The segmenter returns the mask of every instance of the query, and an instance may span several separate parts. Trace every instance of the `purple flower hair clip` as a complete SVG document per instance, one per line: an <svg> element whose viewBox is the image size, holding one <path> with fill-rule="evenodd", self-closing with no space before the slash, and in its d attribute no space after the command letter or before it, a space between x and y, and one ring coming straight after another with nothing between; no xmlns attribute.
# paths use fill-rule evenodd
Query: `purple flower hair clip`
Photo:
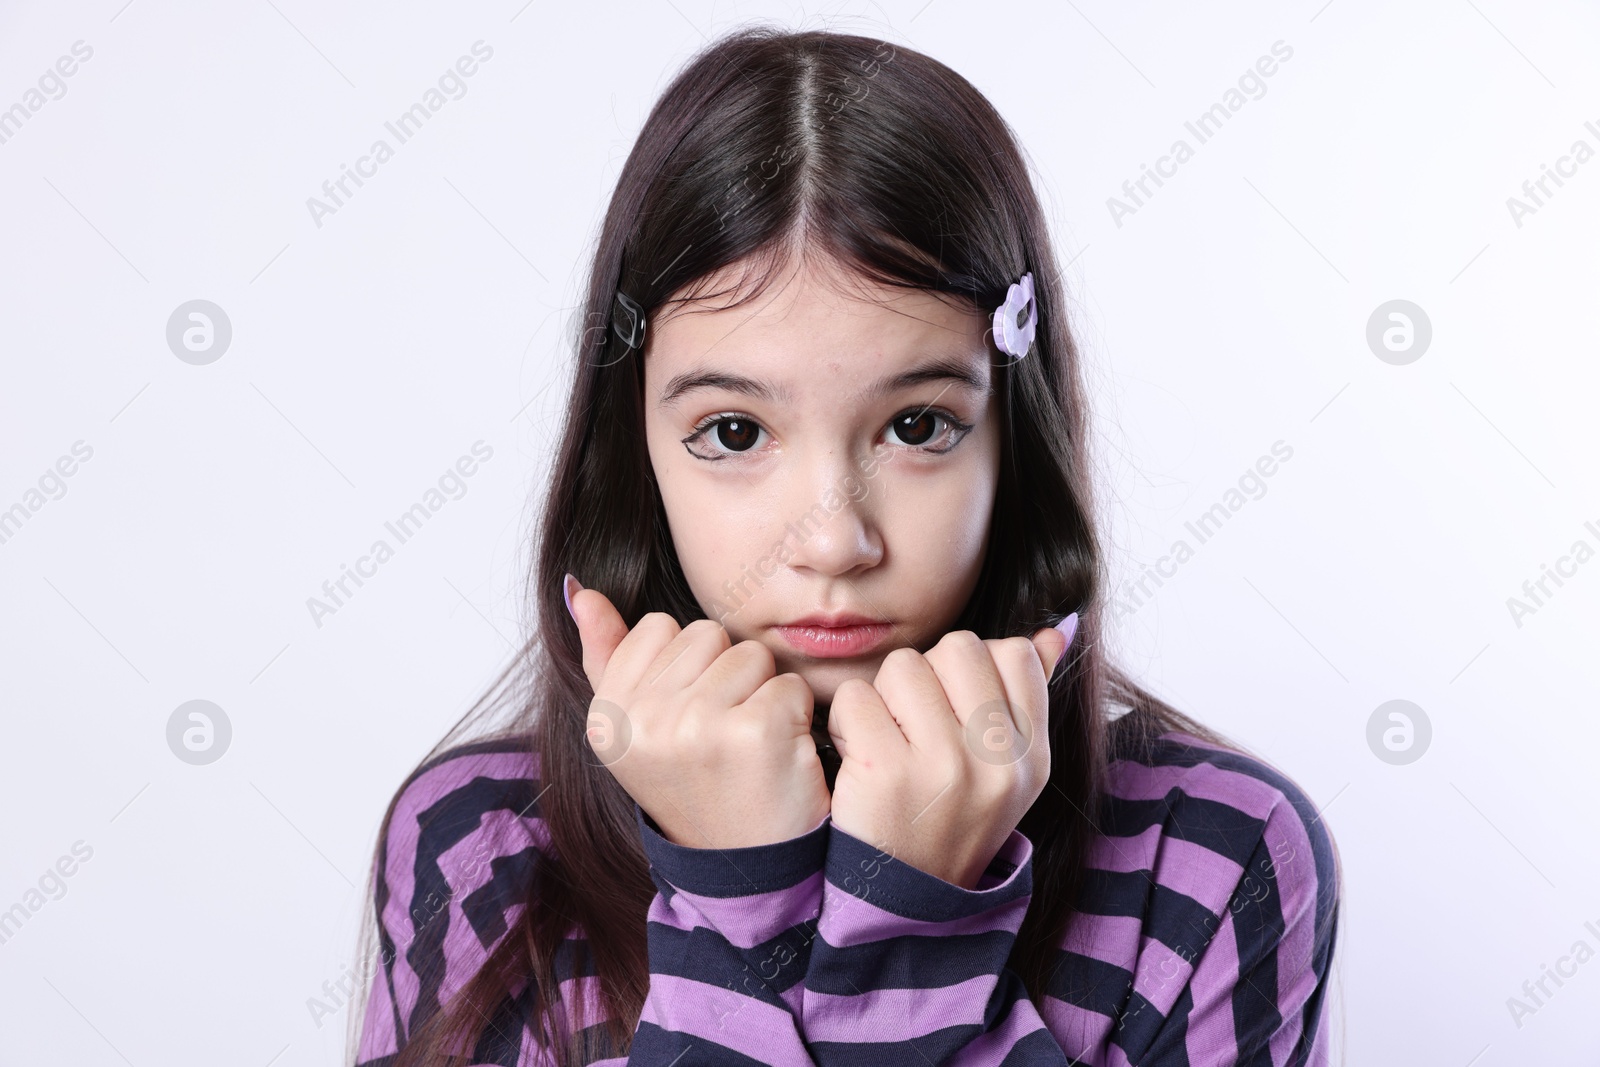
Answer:
<svg viewBox="0 0 1600 1067"><path fill-rule="evenodd" d="M1034 291L1032 272L1022 274L1019 281L1010 285L1004 303L993 312L992 332L997 347L1017 359L1023 358L1030 350L1035 336L1038 314Z"/></svg>

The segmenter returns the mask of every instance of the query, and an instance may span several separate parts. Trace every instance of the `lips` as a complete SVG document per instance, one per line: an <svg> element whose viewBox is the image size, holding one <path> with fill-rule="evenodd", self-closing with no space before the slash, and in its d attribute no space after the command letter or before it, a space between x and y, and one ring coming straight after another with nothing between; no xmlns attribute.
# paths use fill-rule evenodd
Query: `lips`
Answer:
<svg viewBox="0 0 1600 1067"><path fill-rule="evenodd" d="M773 627L776 633L787 643L801 653L816 658L848 658L867 654L885 642L893 632L893 625L887 621L873 620L857 615L839 615L831 618L842 621L842 625L829 625L808 620Z"/></svg>
<svg viewBox="0 0 1600 1067"><path fill-rule="evenodd" d="M792 627L815 627L840 628L844 627L887 624L887 620L849 612L831 614L815 613L782 625Z"/></svg>

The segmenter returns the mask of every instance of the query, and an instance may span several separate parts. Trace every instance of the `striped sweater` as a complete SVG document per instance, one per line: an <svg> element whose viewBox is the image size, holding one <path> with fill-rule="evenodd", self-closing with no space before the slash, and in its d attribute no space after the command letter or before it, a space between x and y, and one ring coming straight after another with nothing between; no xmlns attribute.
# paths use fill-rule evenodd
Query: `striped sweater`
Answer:
<svg viewBox="0 0 1600 1067"><path fill-rule="evenodd" d="M1006 962L1032 896L1032 843L1014 829L973 891L898 862L834 826L830 818L788 842L721 851L675 845L635 806L640 837L657 891L648 913L649 992L628 1052L610 1048L595 1021L604 1017L592 966L565 949L556 958L561 994L597 1051L588 1062L611 1067L722 1065L1100 1065L1322 1067L1328 1062L1328 980L1337 927L1336 849L1314 806L1291 780L1261 760L1168 732L1146 762L1116 761L1108 769L1101 833L1091 844L1088 876L1040 1008ZM386 1067L417 1024L461 987L526 908L534 868L553 848L539 809L538 759L492 741L447 750L406 781L378 856L375 883L383 966L375 971L356 1060L361 1067ZM486 1022L473 1064L550 1065L555 1061L532 1037L537 990L526 979Z"/></svg>

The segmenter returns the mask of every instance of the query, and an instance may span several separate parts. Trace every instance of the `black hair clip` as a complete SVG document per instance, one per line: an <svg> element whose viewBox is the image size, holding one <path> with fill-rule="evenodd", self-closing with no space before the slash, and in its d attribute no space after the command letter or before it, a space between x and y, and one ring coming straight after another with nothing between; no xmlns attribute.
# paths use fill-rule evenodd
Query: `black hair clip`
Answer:
<svg viewBox="0 0 1600 1067"><path fill-rule="evenodd" d="M615 295L615 301L625 315L628 324L625 331L622 323L624 316L614 309L612 319L612 329L626 346L636 349L641 347L645 332L646 322L644 309L619 289Z"/></svg>

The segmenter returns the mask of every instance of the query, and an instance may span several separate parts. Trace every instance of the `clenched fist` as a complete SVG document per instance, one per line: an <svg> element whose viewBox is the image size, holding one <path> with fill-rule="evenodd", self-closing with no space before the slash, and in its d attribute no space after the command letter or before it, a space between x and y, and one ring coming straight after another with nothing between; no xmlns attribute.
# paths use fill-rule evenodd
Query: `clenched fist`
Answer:
<svg viewBox="0 0 1600 1067"><path fill-rule="evenodd" d="M970 630L948 633L924 655L905 647L889 652L872 682L851 678L837 688L826 723L841 759L830 805L835 826L908 864L964 888L972 890L999 849L1044 788L1050 771L1047 682L1069 642L1056 628L1046 628L1031 637L983 640Z"/></svg>
<svg viewBox="0 0 1600 1067"><path fill-rule="evenodd" d="M691 847L723 849L775 843L809 832L829 814L830 796L811 731L815 699L809 686L797 673L776 674L772 652L754 639L734 644L722 624L702 618L680 628L670 614L649 612L630 630L608 598L597 590L579 588L570 600L583 647L583 667L595 694L589 708L587 736L591 749L670 842Z"/></svg>

